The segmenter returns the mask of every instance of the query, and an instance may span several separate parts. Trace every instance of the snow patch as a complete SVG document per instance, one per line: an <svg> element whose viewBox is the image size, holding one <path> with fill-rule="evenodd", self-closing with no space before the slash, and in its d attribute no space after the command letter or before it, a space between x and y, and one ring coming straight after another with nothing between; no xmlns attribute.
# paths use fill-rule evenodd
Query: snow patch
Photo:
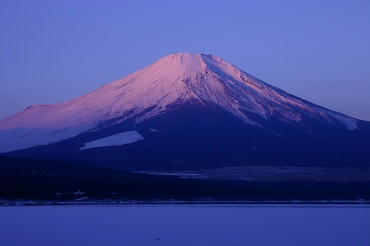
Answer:
<svg viewBox="0 0 370 246"><path fill-rule="evenodd" d="M101 147L114 146L118 146L132 143L143 140L143 136L136 131L127 131L129 132L118 133L120 134L111 135L111 136L99 139L89 142L85 143L84 147L80 148L80 150L82 150Z"/></svg>
<svg viewBox="0 0 370 246"><path fill-rule="evenodd" d="M350 130L354 130L359 128L358 127L356 120L352 118L348 117L347 116L336 113L330 113L331 116L335 118L343 124Z"/></svg>
<svg viewBox="0 0 370 246"><path fill-rule="evenodd" d="M149 131L154 132L159 132L159 130L151 128L149 128Z"/></svg>

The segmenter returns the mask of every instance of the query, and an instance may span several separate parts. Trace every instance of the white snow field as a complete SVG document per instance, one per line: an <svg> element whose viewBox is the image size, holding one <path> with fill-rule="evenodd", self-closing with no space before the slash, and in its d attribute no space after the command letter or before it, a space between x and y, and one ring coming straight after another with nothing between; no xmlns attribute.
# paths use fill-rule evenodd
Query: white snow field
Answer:
<svg viewBox="0 0 370 246"><path fill-rule="evenodd" d="M84 147L80 148L80 150L82 150L101 147L114 146L118 146L132 143L143 140L144 139L142 135L136 131L127 131L129 132L125 132L113 135L103 138L99 139L89 142L85 143Z"/></svg>

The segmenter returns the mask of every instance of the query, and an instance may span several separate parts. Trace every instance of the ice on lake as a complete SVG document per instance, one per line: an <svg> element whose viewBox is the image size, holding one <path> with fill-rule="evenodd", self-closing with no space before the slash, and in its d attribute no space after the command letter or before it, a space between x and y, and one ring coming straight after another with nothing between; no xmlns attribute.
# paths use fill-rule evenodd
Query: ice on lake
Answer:
<svg viewBox="0 0 370 246"><path fill-rule="evenodd" d="M242 246L246 245L259 246L277 245L290 246L310 246L314 245L337 246L370 245L370 207L362 206L347 206L341 205L329 206L209 206L203 205L199 206L187 205L165 206L41 206L23 207L0 207L0 246L49 246L68 245L109 246L114 245L143 246L159 245L170 246L219 246Z"/></svg>

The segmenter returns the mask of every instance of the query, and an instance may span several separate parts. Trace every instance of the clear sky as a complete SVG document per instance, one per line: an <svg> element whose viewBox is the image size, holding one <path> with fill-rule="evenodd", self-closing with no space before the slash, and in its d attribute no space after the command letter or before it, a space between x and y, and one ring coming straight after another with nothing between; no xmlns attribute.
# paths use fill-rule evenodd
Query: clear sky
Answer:
<svg viewBox="0 0 370 246"><path fill-rule="evenodd" d="M0 0L0 119L23 109L30 104L45 104L68 100L86 93L106 83L125 76L155 61L165 55L178 52L211 53L221 57L265 81L298 96L329 108L363 119L370 120L370 0L300 0L210 1L192 0L180 1L172 0L134 1L60 0Z"/></svg>

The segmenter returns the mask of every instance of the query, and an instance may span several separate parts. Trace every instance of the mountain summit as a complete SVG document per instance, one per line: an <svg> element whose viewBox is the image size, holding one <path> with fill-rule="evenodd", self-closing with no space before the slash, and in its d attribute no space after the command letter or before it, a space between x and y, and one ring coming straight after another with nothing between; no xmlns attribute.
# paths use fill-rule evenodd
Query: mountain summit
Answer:
<svg viewBox="0 0 370 246"><path fill-rule="evenodd" d="M73 154L116 149L121 155L133 146L160 143L165 145L185 139L197 142L198 138L207 139L203 134L214 128L211 145L222 145L226 135L230 133L230 142L234 133L239 136L235 138L235 144L250 145L252 135L255 143L267 138L269 143L283 141L290 138L312 139L316 136L347 136L358 135L368 123L319 106L294 96L268 84L239 69L230 63L214 55L179 53L166 56L151 65L124 78L105 85L97 90L71 101L50 105L34 105L15 115L0 121L0 152L10 152L18 150L30 149L35 153L52 147L58 154L73 150ZM182 134L184 128L194 129L193 138ZM63 146L65 142L74 143L69 147ZM170 151L161 153L171 155L175 152ZM235 155L240 156L244 153L234 153L229 156ZM106 141L106 145L101 145L101 141ZM160 138L156 139L160 134L165 134ZM18 153L28 153L27 150ZM235 132L239 128L239 133Z"/></svg>

